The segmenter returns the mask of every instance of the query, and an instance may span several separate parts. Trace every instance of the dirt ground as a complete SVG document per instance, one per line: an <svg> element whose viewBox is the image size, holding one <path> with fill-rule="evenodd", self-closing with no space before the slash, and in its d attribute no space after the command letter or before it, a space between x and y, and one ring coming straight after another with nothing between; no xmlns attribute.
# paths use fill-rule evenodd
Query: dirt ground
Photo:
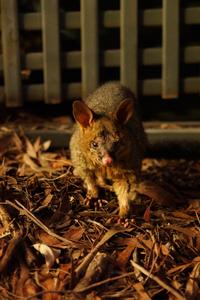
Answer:
<svg viewBox="0 0 200 300"><path fill-rule="evenodd" d="M97 300L104 299L171 299L200 299L200 160L184 159L164 159L144 158L142 173L142 180L138 187L138 196L132 207L132 214L129 220L119 221L117 200L115 195L107 191L102 191L100 206L89 208L85 206L85 191L81 181L73 175L73 169L67 151L61 150L54 152L49 151L50 141L42 142L38 139L32 143L26 138L22 131L17 133L13 130L2 128L0 132L0 272L0 299L93 299Z"/></svg>

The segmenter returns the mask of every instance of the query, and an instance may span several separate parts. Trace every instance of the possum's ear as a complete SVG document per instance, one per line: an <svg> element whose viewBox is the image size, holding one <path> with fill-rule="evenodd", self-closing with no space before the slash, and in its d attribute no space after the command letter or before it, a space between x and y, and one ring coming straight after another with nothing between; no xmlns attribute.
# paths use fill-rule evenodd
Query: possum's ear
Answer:
<svg viewBox="0 0 200 300"><path fill-rule="evenodd" d="M90 109L84 102L80 101L76 100L78 101L73 102L73 114L76 121L77 122L83 127L85 128L91 125L93 118L93 113Z"/></svg>
<svg viewBox="0 0 200 300"><path fill-rule="evenodd" d="M126 124L132 116L133 114L134 109L133 107L133 103L132 99L124 99L119 105L115 114L115 117L117 121L121 124Z"/></svg>

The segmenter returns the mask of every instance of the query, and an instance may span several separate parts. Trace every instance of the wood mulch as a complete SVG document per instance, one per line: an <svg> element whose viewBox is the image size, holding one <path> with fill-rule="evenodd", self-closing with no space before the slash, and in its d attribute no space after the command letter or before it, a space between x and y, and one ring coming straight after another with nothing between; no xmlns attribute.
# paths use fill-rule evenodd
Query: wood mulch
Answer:
<svg viewBox="0 0 200 300"><path fill-rule="evenodd" d="M85 191L81 181L73 175L73 169L67 151L61 150L54 152L49 151L50 141L42 142L38 139L32 143L28 140L22 132L17 133L13 130L2 128L0 134L0 299L42 299L47 300L56 299L139 299L143 300L154 299L200 299L200 160L170 159L163 159L145 158L143 163L142 180L138 187L138 199L133 203L131 219L119 222L116 196L109 191L102 191L100 205L94 208L89 208L84 205Z"/></svg>

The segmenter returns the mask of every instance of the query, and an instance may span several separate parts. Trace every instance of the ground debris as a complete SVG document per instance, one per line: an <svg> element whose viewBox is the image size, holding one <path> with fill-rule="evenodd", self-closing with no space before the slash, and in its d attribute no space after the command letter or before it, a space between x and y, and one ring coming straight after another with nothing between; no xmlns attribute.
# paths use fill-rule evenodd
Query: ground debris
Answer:
<svg viewBox="0 0 200 300"><path fill-rule="evenodd" d="M43 143L38 139L31 143L23 133L4 129L0 133L0 272L0 299L42 299L46 300L73 299L180 299L200 299L200 291L200 160L171 160L146 158L143 163L142 181L138 187L138 198L133 204L133 211L130 222L126 223L126 228L118 220L118 207L115 195L109 191L102 191L102 206L95 210L84 206L85 191L81 181L73 175L73 169L70 162L68 152L63 150L53 152L49 151L50 141Z"/></svg>

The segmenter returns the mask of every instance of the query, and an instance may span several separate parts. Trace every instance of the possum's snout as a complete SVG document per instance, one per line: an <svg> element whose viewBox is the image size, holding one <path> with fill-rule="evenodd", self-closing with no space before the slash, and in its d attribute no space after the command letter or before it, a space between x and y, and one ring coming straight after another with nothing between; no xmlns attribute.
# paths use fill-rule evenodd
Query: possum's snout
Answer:
<svg viewBox="0 0 200 300"><path fill-rule="evenodd" d="M108 154L107 154L103 156L102 161L103 165L106 166L111 166L113 162L113 161L112 157Z"/></svg>

